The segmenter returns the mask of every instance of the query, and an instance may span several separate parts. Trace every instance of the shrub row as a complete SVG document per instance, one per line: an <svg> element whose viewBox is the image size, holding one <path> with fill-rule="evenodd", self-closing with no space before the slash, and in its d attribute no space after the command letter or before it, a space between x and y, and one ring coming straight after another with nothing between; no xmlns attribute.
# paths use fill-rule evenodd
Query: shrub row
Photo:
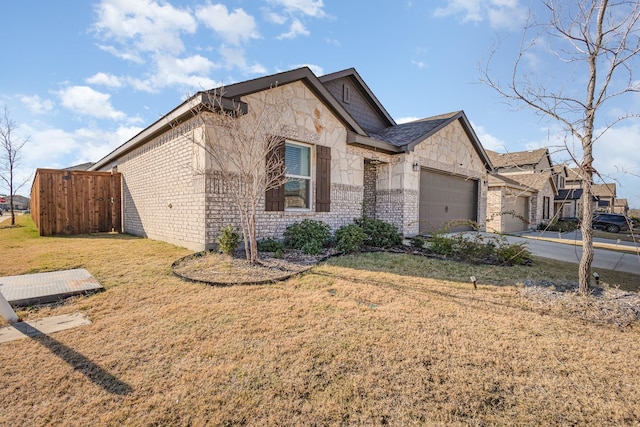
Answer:
<svg viewBox="0 0 640 427"><path fill-rule="evenodd" d="M459 234L453 235L435 234L428 239L417 236L411 239L412 246L428 252L472 263L483 263L505 265L528 265L532 264L531 252L526 248L524 243L510 244L505 237L493 236L488 237L478 234L472 236Z"/></svg>

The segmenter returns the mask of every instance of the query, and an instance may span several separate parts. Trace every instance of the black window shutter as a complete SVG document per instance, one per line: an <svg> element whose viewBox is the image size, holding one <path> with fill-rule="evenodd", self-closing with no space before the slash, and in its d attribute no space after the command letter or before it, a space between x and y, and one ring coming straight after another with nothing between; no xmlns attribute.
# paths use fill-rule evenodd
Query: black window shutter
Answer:
<svg viewBox="0 0 640 427"><path fill-rule="evenodd" d="M331 174L331 147L316 146L316 212L330 212L330 188L331 184L330 180Z"/></svg>
<svg viewBox="0 0 640 427"><path fill-rule="evenodd" d="M285 152L285 142L282 138L278 143L266 156L266 164L267 172L270 176L269 179L274 178L283 179L285 172L284 162ZM284 182L283 184L275 188L266 191L265 196L265 211L284 211L285 207L285 193ZM273 164L279 162L280 162L279 167L274 169Z"/></svg>

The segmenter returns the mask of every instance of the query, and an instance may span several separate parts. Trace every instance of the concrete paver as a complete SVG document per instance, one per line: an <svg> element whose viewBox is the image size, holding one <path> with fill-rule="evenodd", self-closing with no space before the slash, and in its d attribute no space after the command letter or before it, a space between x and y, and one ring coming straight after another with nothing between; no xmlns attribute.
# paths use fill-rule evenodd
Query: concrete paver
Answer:
<svg viewBox="0 0 640 427"><path fill-rule="evenodd" d="M73 328L80 326L91 324L91 321L82 313L71 314L56 316L32 321L18 322L6 327L0 328L0 343L31 337L42 335L47 335L51 333Z"/></svg>
<svg viewBox="0 0 640 427"><path fill-rule="evenodd" d="M53 302L70 296L102 290L102 285L85 269L74 269L70 270L52 272L0 277L0 291L12 306L23 306Z"/></svg>

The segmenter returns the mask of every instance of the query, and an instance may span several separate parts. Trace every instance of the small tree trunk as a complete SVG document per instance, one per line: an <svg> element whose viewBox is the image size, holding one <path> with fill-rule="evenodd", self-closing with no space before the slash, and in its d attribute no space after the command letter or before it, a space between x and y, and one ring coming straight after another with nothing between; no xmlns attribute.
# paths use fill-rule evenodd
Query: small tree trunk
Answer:
<svg viewBox="0 0 640 427"><path fill-rule="evenodd" d="M581 201L582 209L582 213L581 230L583 243L582 248L583 252L580 260L578 273L579 283L579 293L582 295L588 295L590 292L591 267L594 256L593 243L592 215L592 190L591 185L588 181L585 189L584 189Z"/></svg>

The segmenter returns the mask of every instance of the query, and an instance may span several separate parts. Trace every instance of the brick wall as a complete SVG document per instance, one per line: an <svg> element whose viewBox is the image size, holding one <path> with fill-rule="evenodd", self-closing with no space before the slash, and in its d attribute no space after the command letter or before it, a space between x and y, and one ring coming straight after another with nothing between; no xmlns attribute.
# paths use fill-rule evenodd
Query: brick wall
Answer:
<svg viewBox="0 0 640 427"><path fill-rule="evenodd" d="M195 250L202 250L205 245L204 223L205 217L204 176L194 168L194 151L198 150L193 141L195 122L190 122L154 139L120 158L117 164L117 170L123 174L123 214L124 232L169 242Z"/></svg>

